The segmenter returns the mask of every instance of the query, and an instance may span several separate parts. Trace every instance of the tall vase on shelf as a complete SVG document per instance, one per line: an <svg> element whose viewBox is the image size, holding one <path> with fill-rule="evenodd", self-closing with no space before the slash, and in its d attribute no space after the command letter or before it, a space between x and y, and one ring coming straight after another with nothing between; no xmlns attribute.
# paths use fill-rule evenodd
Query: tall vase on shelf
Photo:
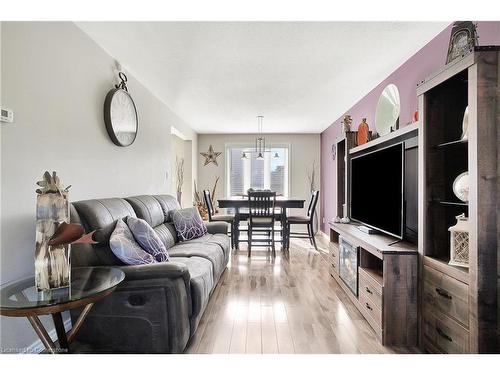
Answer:
<svg viewBox="0 0 500 375"><path fill-rule="evenodd" d="M60 181L55 172L51 173L45 172L43 179L37 183L40 188L36 190L37 194L36 219L35 273L35 280L36 286L39 291L68 287L70 283L70 254L71 244L51 244L51 240L60 226L69 223L69 207L68 192L69 186L64 189L61 189Z"/></svg>

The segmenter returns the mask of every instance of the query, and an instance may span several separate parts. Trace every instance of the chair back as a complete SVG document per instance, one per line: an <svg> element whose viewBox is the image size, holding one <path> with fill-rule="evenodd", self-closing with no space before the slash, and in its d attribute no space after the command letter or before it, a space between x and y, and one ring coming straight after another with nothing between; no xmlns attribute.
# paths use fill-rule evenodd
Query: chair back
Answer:
<svg viewBox="0 0 500 375"><path fill-rule="evenodd" d="M203 190L203 193L205 204L207 208L209 219L209 221L212 221L212 216L215 212L213 206L209 190Z"/></svg>
<svg viewBox="0 0 500 375"><path fill-rule="evenodd" d="M276 195L276 192L268 191L248 191L249 212L250 221L253 218L274 218L274 211Z"/></svg>
<svg viewBox="0 0 500 375"><path fill-rule="evenodd" d="M319 192L320 191L316 190L312 192L308 208L307 212L307 216L312 219L314 215L319 196Z"/></svg>

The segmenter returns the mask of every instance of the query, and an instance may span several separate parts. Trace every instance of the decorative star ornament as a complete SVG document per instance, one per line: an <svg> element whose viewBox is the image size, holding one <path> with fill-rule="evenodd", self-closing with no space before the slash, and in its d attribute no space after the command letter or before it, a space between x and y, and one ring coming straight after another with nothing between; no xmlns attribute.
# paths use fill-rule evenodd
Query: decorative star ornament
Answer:
<svg viewBox="0 0 500 375"><path fill-rule="evenodd" d="M205 166L213 162L216 166L218 166L217 157L221 155L221 152L215 152L212 145L210 145L208 151L209 152L202 152L199 154L203 156L204 158L205 156L205 161L204 166Z"/></svg>

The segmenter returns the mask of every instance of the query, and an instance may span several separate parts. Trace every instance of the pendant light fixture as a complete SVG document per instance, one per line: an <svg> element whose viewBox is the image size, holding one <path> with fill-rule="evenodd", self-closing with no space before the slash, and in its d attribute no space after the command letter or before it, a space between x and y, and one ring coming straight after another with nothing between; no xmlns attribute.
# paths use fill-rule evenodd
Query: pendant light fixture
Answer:
<svg viewBox="0 0 500 375"><path fill-rule="evenodd" d="M262 130L263 116L261 115L259 116L258 117L258 135L256 139L255 140L255 152L257 155L256 159L259 160L263 160L264 158L265 146L266 142L265 139L262 134Z"/></svg>
<svg viewBox="0 0 500 375"><path fill-rule="evenodd" d="M264 137L262 132L263 126L263 120L264 116L260 115L257 116L258 120L258 129L257 136L255 139L254 152L256 155L256 160L264 160L264 153L272 151L266 148L266 141ZM251 151L243 151L240 159L248 159L247 153ZM279 155L278 152L275 152L273 158L275 159L279 159Z"/></svg>

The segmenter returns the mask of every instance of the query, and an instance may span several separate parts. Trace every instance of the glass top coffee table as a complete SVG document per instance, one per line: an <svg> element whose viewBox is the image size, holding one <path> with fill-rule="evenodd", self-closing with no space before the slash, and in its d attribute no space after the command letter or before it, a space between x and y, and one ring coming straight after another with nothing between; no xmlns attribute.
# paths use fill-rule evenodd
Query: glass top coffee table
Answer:
<svg viewBox="0 0 500 375"><path fill-rule="evenodd" d="M0 293L0 315L15 317L25 317L29 320L35 331L48 351L52 353L61 352L68 352L69 345L74 339L94 303L112 293L125 277L124 272L117 268L111 267L72 268L70 287L38 292L35 286L34 276L2 286ZM61 312L83 307L83 309L68 335L65 331ZM59 348L58 350L38 317L38 315L52 315L58 339Z"/></svg>

